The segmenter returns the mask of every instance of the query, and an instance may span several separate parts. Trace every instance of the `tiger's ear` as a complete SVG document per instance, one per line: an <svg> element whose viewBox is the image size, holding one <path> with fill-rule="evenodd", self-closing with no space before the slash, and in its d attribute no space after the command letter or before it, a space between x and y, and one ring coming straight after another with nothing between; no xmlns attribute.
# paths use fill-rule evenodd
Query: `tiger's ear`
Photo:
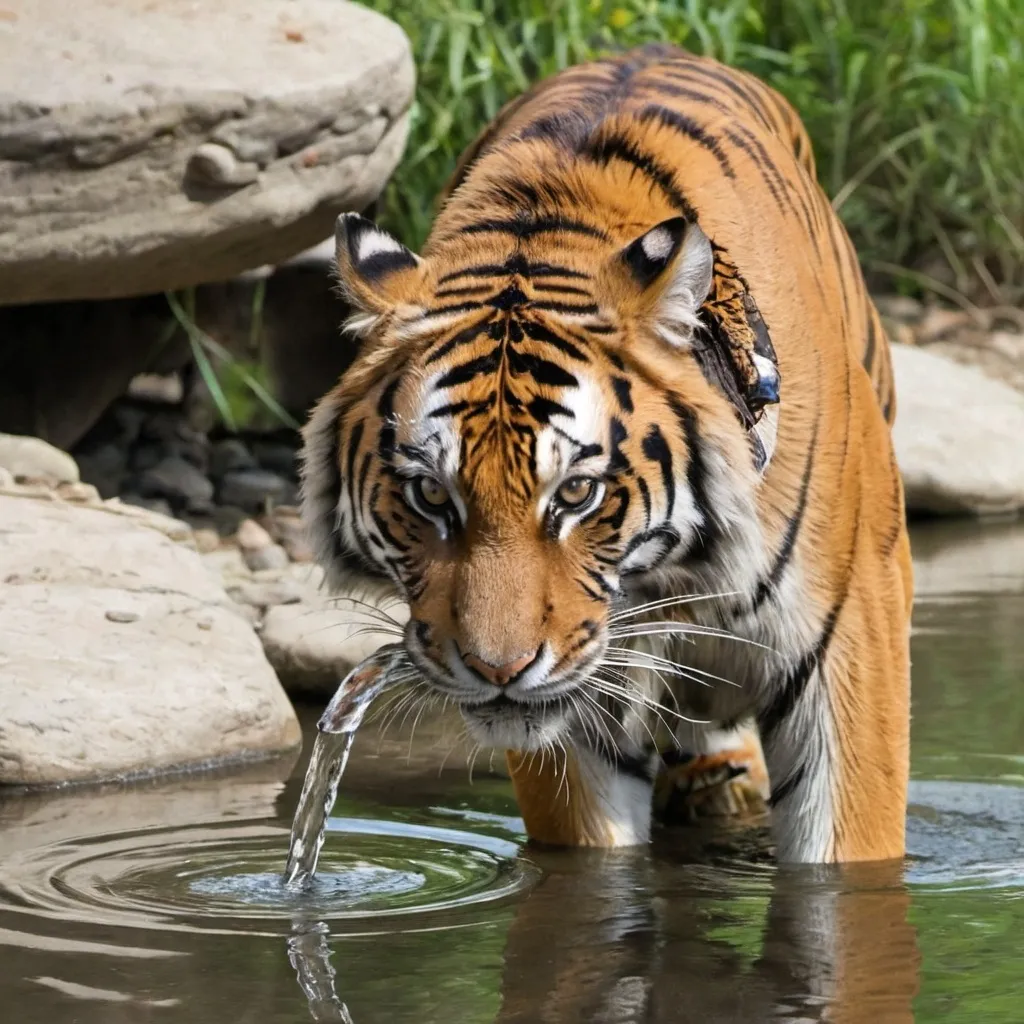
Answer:
<svg viewBox="0 0 1024 1024"><path fill-rule="evenodd" d="M353 307L352 327L359 333L368 330L380 318L394 311L397 307L414 302L421 279L422 260L387 232L369 220L355 213L345 213L338 218L335 231L337 276L343 296Z"/></svg>
<svg viewBox="0 0 1024 1024"><path fill-rule="evenodd" d="M613 276L625 310L649 319L664 340L676 347L688 347L694 332L699 326L698 313L711 288L714 256L710 241L698 225L684 217L675 217L656 225L620 251L614 262Z"/></svg>

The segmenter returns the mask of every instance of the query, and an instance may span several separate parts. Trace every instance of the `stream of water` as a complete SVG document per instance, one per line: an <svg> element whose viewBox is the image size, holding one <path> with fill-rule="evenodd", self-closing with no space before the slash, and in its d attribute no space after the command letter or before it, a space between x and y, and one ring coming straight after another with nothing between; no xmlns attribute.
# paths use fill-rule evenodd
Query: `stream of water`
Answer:
<svg viewBox="0 0 1024 1024"><path fill-rule="evenodd" d="M298 758L176 778L49 792L0 794L0 1021L22 1024L296 1024L310 1021L355 1024L650 1024L809 1021L1020 1024L1024 988L1024 527L964 525L917 528L912 536L918 585L913 644L914 700L909 855L904 864L828 870L776 867L763 831L679 829L659 834L648 850L544 852L527 845L500 758L477 761L471 785L456 720L423 717L414 734L398 720L383 736L372 719L361 726L321 847L313 815L302 835L320 853L313 884L282 882L284 857L317 735L318 709L303 710L307 744ZM352 733L343 730L324 743L341 749Z"/></svg>

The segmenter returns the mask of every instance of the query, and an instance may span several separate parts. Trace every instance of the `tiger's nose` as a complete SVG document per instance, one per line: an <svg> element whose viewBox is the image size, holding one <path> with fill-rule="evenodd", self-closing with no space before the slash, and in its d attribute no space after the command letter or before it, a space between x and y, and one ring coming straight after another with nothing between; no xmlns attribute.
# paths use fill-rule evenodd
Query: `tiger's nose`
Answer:
<svg viewBox="0 0 1024 1024"><path fill-rule="evenodd" d="M472 654L465 654L461 656L465 665L489 682L496 686L506 686L525 671L538 658L539 649L501 665L496 666Z"/></svg>

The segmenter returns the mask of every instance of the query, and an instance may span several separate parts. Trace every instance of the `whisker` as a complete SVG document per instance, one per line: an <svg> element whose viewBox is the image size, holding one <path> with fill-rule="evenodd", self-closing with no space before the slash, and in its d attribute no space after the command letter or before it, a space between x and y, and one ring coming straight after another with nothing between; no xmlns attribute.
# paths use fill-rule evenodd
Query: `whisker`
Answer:
<svg viewBox="0 0 1024 1024"><path fill-rule="evenodd" d="M702 595L692 595L668 597L651 601L638 605L634 605L623 611L609 616L609 623L638 616L653 610L674 606L694 603L700 601L736 596L741 592L735 591L733 592L724 592Z"/></svg>

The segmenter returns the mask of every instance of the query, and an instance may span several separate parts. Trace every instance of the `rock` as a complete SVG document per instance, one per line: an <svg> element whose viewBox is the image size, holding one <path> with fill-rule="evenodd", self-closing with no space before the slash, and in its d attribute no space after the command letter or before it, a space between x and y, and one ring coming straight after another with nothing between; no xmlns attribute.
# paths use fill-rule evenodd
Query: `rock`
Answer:
<svg viewBox="0 0 1024 1024"><path fill-rule="evenodd" d="M264 616L261 636L266 654L284 686L291 691L331 695L342 677L353 667L384 644L395 641L401 626L408 618L408 610L377 586L354 584L347 593L334 598L310 592L301 604L280 605L268 608ZM381 608L396 621L385 627L380 621ZM372 607L366 608L361 601L368 601Z"/></svg>
<svg viewBox="0 0 1024 1024"><path fill-rule="evenodd" d="M194 537L197 551L201 554L205 554L217 550L220 546L221 540L219 535L215 530L207 529L198 529L194 531Z"/></svg>
<svg viewBox="0 0 1024 1024"><path fill-rule="evenodd" d="M213 508L211 515L213 526L222 537L230 537L235 535L240 524L248 517L248 513L243 509L229 505L218 505Z"/></svg>
<svg viewBox="0 0 1024 1024"><path fill-rule="evenodd" d="M128 453L124 447L114 442L108 442L97 446L78 450L76 456L82 479L96 487L104 498L116 497L120 493L127 473L128 463Z"/></svg>
<svg viewBox="0 0 1024 1024"><path fill-rule="evenodd" d="M298 509L290 506L279 506L271 512L269 525L271 534L285 549L293 562L310 563L314 561L314 554L307 537L305 527Z"/></svg>
<svg viewBox="0 0 1024 1024"><path fill-rule="evenodd" d="M935 343L929 346L929 351L943 355L963 365L975 367L990 377L1024 392L1024 333L999 330L990 333L977 340L969 337L968 332L962 332L952 339Z"/></svg>
<svg viewBox="0 0 1024 1024"><path fill-rule="evenodd" d="M926 344L951 336L962 330L969 329L976 326L975 321L970 314L962 310L954 310L937 307L932 307L927 309L916 329L916 333L919 343Z"/></svg>
<svg viewBox="0 0 1024 1024"><path fill-rule="evenodd" d="M229 596L238 603L260 608L265 608L274 606L296 604L302 601L304 592L300 584L289 578L276 581L247 583L229 590Z"/></svg>
<svg viewBox="0 0 1024 1024"><path fill-rule="evenodd" d="M252 629L235 610L219 582L206 571L199 555L165 536L150 513L129 514L116 503L93 509L64 504L0 497L0 637L0 784L49 784L100 779L191 767L292 749L300 740L298 724Z"/></svg>
<svg viewBox="0 0 1024 1024"><path fill-rule="evenodd" d="M296 445L279 442L256 440L252 444L253 454L260 466L264 469L269 470L287 479L296 479L298 475L298 465L297 460L298 450Z"/></svg>
<svg viewBox="0 0 1024 1024"><path fill-rule="evenodd" d="M295 486L275 473L262 469L236 471L226 474L221 482L217 500L222 504L237 506L255 512L261 510L268 501L272 503L284 502L295 495Z"/></svg>
<svg viewBox="0 0 1024 1024"><path fill-rule="evenodd" d="M243 556L246 566L253 572L285 569L289 564L288 553L278 544L271 544L262 548L243 551Z"/></svg>
<svg viewBox="0 0 1024 1024"><path fill-rule="evenodd" d="M162 375L149 373L142 373L132 378L127 389L127 395L132 398L144 401L172 405L180 404L184 397L184 388L182 380L179 374Z"/></svg>
<svg viewBox="0 0 1024 1024"><path fill-rule="evenodd" d="M158 514L169 517L173 517L173 511L169 502L163 498L147 498L132 492L127 492L121 496L121 500L128 505L151 511Z"/></svg>
<svg viewBox="0 0 1024 1024"><path fill-rule="evenodd" d="M236 542L243 552L256 551L270 546L273 542L271 535L259 523L251 519L246 519L239 526L236 538Z"/></svg>
<svg viewBox="0 0 1024 1024"><path fill-rule="evenodd" d="M905 486L908 512L915 513L950 514L993 514L1013 512L1024 508L1024 458L1021 439L1024 435L1024 395L968 367L964 367L929 350L896 345L892 348L897 397L897 415L893 433L894 446Z"/></svg>
<svg viewBox="0 0 1024 1024"><path fill-rule="evenodd" d="M66 501L93 505L100 504L102 500L97 488L89 484L80 482L78 483L66 483L58 485L56 492L59 497Z"/></svg>
<svg viewBox="0 0 1024 1024"><path fill-rule="evenodd" d="M879 295L872 298L881 316L897 321L907 323L917 323L923 315L923 306L919 301L910 297L897 295Z"/></svg>
<svg viewBox="0 0 1024 1024"><path fill-rule="evenodd" d="M367 207L377 197L403 152L415 74L407 38L393 22L363 6L338 0L294 0L281 4L234 0L198 7L189 0L140 5L134 0L5 0L11 17L0 34L0 124L5 125L0 181L0 223L10 226L0 240L0 304L147 294L230 278L246 268L280 262L329 235L339 212Z"/></svg>
<svg viewBox="0 0 1024 1024"><path fill-rule="evenodd" d="M157 355L169 321L169 311L164 295L104 302L51 303L4 307L3 301L18 301L16 294L6 297L7 269L16 267L21 254L16 241L21 225L35 219L26 215L6 216L7 202L14 201L8 176L25 173L5 149L15 128L5 119L6 100L3 82L7 68L3 54L8 34L0 24L0 143L0 267L0 367L0 431L39 436L62 449L72 450L98 422L106 410L124 393L134 375L147 369ZM50 264L52 275L77 255L70 251ZM164 351L180 350L175 338L164 345ZM38 195L37 200L57 199Z"/></svg>
<svg viewBox="0 0 1024 1024"><path fill-rule="evenodd" d="M80 478L78 465L71 456L36 437L0 434L0 466L9 471L15 480L38 481L54 485L62 483L77 483Z"/></svg>
<svg viewBox="0 0 1024 1024"><path fill-rule="evenodd" d="M211 444L209 470L211 476L215 481L219 481L228 473L235 471L253 469L257 468L257 462L244 442L233 438L229 438Z"/></svg>
<svg viewBox="0 0 1024 1024"><path fill-rule="evenodd" d="M143 497L163 497L175 505L194 510L208 509L213 497L214 487L210 480L191 463L178 456L169 456L141 475L138 486Z"/></svg>

